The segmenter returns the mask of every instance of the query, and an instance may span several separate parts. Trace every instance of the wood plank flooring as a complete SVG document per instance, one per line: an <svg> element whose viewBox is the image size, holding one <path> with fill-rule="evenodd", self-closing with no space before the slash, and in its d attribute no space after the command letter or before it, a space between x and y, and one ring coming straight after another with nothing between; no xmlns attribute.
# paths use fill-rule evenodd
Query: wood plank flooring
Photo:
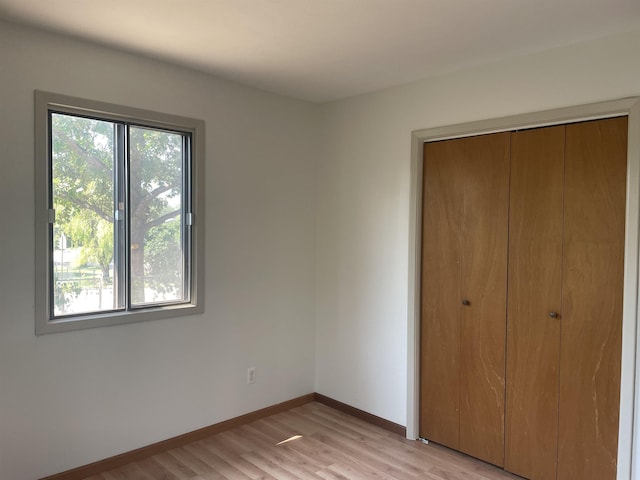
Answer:
<svg viewBox="0 0 640 480"><path fill-rule="evenodd" d="M437 445L412 441L316 402L313 402L209 437L85 479L92 480L289 480L299 479L320 480L502 480L519 478L495 467Z"/></svg>

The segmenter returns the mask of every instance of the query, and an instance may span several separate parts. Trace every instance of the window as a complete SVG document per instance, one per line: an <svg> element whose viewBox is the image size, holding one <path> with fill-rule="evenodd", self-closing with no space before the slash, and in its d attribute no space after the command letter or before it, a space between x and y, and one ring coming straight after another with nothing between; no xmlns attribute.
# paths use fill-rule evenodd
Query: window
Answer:
<svg viewBox="0 0 640 480"><path fill-rule="evenodd" d="M202 287L201 249L203 229L199 224L203 213L202 189L198 182L202 180L203 132L204 126L202 121L36 91L36 333L38 334L203 312L203 304L197 293Z"/></svg>

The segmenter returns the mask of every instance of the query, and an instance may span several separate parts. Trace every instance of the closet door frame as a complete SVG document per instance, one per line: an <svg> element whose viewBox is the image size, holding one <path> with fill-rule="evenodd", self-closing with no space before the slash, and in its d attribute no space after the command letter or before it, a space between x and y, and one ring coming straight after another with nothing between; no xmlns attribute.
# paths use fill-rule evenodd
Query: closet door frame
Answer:
<svg viewBox="0 0 640 480"><path fill-rule="evenodd" d="M625 240L620 401L619 419L617 480L640 480L640 350L640 330L638 326L638 279L640 195L640 96L584 105L420 130L412 132L411 153L408 304L407 389L407 438L416 440L419 436L420 290L420 275L421 217L423 144L427 142L514 130L572 123L589 120L623 116L628 116L627 176L627 186L625 220Z"/></svg>

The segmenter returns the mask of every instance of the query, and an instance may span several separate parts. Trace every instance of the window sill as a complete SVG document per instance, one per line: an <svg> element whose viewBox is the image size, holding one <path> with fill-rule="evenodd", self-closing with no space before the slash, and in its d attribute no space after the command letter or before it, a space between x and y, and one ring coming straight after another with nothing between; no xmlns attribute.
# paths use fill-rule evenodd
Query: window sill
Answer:
<svg viewBox="0 0 640 480"><path fill-rule="evenodd" d="M114 311L102 313L95 313L59 318L42 322L36 325L36 335L48 334L69 331L140 322L159 319L172 318L202 313L204 310L202 300L197 305L190 303L185 304L167 305L128 311Z"/></svg>

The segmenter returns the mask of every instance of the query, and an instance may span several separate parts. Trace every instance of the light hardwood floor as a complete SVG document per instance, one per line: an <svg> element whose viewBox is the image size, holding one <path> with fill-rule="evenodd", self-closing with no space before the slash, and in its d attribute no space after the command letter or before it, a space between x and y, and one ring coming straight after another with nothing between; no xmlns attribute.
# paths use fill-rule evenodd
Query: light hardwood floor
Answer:
<svg viewBox="0 0 640 480"><path fill-rule="evenodd" d="M321 404L314 402L206 438L86 479L87 480L265 480L269 479L288 480L296 479L325 480L498 480L519 478L495 467L436 445L407 440L397 435Z"/></svg>

